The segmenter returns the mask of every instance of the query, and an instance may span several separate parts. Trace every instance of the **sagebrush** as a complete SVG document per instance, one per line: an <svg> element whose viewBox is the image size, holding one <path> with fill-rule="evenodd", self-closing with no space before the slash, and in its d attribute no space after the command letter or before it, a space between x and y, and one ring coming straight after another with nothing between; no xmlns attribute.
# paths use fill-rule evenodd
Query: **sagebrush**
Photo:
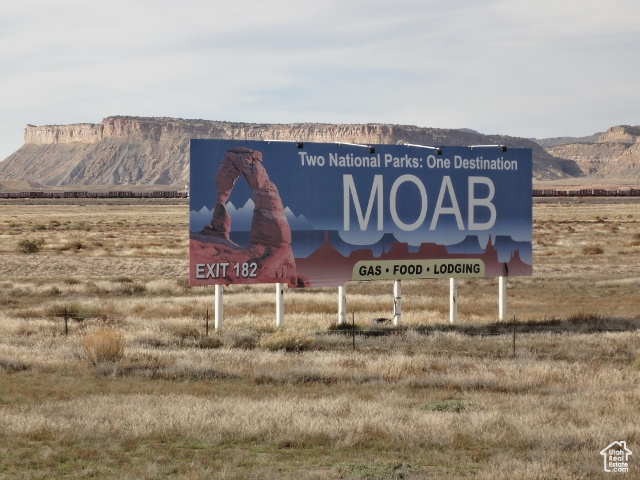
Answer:
<svg viewBox="0 0 640 480"><path fill-rule="evenodd" d="M82 342L86 356L90 363L94 366L105 363L117 363L124 357L125 341L124 336L120 333L113 329L104 327L96 330L84 338Z"/></svg>

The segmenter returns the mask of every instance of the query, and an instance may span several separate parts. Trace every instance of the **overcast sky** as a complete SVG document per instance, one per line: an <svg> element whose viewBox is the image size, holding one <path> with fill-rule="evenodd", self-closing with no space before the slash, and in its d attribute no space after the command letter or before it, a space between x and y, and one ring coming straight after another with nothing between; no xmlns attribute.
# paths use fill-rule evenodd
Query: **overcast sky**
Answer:
<svg viewBox="0 0 640 480"><path fill-rule="evenodd" d="M104 3L75 0L9 0L0 11L0 160L21 147L25 124L97 123L111 115L157 116L268 123L313 122L340 123L389 123L445 128L471 128L481 132L527 137L586 136L619 124L640 125L640 1L634 0L217 0L110 0Z"/></svg>

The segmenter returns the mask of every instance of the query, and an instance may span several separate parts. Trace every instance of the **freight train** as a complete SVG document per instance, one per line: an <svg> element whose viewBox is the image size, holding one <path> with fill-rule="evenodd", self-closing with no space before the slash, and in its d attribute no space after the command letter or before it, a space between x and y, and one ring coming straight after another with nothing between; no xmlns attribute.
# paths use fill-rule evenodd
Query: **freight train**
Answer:
<svg viewBox="0 0 640 480"><path fill-rule="evenodd" d="M108 191L100 192L78 191L24 191L22 192L0 192L0 198L15 199L28 199L49 198L54 199L77 198L117 199L157 198L188 198L188 193L180 191L151 191L145 192L123 191Z"/></svg>
<svg viewBox="0 0 640 480"><path fill-rule="evenodd" d="M188 192L184 191L151 191L147 192L119 191L91 192L87 191L25 191L21 192L0 192L0 198L15 199L26 199L49 198L55 199L70 198L126 199L147 198L189 198ZM636 197L640 196L640 188L609 189L595 188L590 189L532 189L532 197L627 197L631 196Z"/></svg>
<svg viewBox="0 0 640 480"><path fill-rule="evenodd" d="M532 191L533 197L617 197L640 196L640 188L607 189L601 188L590 188L588 189L533 189Z"/></svg>

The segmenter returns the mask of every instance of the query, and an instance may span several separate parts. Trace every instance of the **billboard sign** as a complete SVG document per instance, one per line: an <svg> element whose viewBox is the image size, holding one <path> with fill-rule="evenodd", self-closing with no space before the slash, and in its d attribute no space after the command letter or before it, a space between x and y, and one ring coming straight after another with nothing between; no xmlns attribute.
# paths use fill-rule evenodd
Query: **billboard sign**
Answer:
<svg viewBox="0 0 640 480"><path fill-rule="evenodd" d="M432 148L414 145L360 145L337 143L193 139L190 144L190 208L189 273L190 285L281 282L293 287L337 286L351 280L517 276L532 275L532 154L530 149L489 146Z"/></svg>

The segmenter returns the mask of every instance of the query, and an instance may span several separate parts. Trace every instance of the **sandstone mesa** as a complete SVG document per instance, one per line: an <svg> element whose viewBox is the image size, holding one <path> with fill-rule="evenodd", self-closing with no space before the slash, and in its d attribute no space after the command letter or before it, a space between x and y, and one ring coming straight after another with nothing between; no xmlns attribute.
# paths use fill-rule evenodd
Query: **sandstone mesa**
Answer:
<svg viewBox="0 0 640 480"><path fill-rule="evenodd" d="M616 126L588 141L577 139L548 139L556 142L538 143L530 139L495 135L485 135L465 129L443 129L391 124L330 124L312 123L266 124L122 116L105 117L100 123L37 126L29 125L25 128L24 145L0 164L0 180L33 182L46 187L73 185L134 186L170 185L177 186L188 184L189 176L189 139L194 138L211 138L249 140L282 140L379 144L411 143L434 146L455 145L500 144L532 149L534 180L559 180L590 176L594 178L640 178L640 126Z"/></svg>

